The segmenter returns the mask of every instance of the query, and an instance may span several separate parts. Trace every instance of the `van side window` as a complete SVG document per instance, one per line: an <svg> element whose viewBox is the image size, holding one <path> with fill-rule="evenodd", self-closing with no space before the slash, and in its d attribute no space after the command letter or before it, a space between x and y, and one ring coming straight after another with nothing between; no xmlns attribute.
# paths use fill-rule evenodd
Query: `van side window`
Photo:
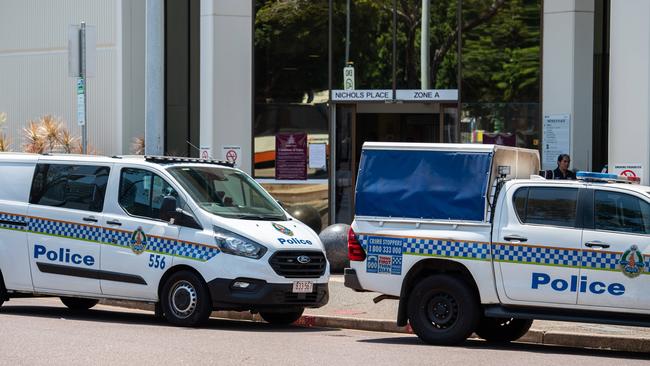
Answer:
<svg viewBox="0 0 650 366"><path fill-rule="evenodd" d="M145 170L132 168L125 168L121 170L120 181L119 196L118 200L119 204L125 211L131 215L156 219L160 219L160 207L165 196L173 196L178 198L177 192L163 179L157 175ZM181 207L181 202L178 202L178 207Z"/></svg>
<svg viewBox="0 0 650 366"><path fill-rule="evenodd" d="M30 194L30 203L41 205L97 212L102 211L110 168L101 166L54 164L37 164L32 183Z"/></svg>
<svg viewBox="0 0 650 366"><path fill-rule="evenodd" d="M577 205L578 189L572 188L550 187L529 187L531 188L518 190L513 197L518 216L522 223L531 224L536 224L567 227L575 227L576 221L576 209ZM528 195L525 200L524 195Z"/></svg>
<svg viewBox="0 0 650 366"><path fill-rule="evenodd" d="M634 234L650 234L650 204L638 198L631 195L610 191L596 190L594 198L594 213L595 229L620 232Z"/></svg>

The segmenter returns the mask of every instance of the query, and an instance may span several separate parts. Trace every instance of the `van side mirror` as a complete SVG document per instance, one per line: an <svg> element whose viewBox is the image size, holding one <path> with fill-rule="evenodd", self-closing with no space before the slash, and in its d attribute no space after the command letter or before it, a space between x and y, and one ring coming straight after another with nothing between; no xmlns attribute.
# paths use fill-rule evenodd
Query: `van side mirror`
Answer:
<svg viewBox="0 0 650 366"><path fill-rule="evenodd" d="M177 217L174 222L178 225L190 228L199 229L199 230L203 229L202 227L191 214L186 211L182 209L178 208L176 211Z"/></svg>
<svg viewBox="0 0 650 366"><path fill-rule="evenodd" d="M177 205L177 200L175 196L168 195L163 198L160 208L160 219L164 221L178 220Z"/></svg>

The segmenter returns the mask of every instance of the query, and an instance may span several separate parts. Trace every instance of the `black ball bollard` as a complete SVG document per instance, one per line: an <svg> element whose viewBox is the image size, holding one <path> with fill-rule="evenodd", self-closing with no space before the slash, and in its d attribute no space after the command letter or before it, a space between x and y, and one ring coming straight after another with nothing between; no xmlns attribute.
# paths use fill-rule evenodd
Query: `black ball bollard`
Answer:
<svg viewBox="0 0 650 366"><path fill-rule="evenodd" d="M347 246L347 236L350 225L344 224L335 224L327 227L318 235L325 248L327 257L330 264L330 273L342 273L345 267L349 267L348 251Z"/></svg>
<svg viewBox="0 0 650 366"><path fill-rule="evenodd" d="M317 209L312 206L308 205L294 205L296 206L291 206L286 209L292 216L302 222L308 226L318 234L321 230L322 226L321 216Z"/></svg>

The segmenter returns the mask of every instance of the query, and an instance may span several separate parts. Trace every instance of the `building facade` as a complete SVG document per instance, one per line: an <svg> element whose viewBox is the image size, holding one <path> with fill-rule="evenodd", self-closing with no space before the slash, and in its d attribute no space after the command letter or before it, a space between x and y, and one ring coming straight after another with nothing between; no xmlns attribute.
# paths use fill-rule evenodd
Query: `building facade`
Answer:
<svg viewBox="0 0 650 366"><path fill-rule="evenodd" d="M10 0L0 3L0 109L8 118L1 130L14 151L23 148L26 122L48 114L59 117L72 133L78 135L75 80L68 72L68 27L83 20L97 30L97 72L88 82L88 118L89 144L101 154L129 154L143 141L147 153L236 159L237 164L268 188L277 198L291 205L310 205L321 213L323 224L352 221L354 183L362 144L366 141L401 141L495 143L538 149L547 168L552 168L558 152L571 154L573 170L631 167L648 184L650 113L648 109L650 51L649 4L642 0L447 0L443 1L297 0L60 0ZM277 151L289 136L304 138L304 160L289 162ZM285 174L296 164L304 164L305 175Z"/></svg>

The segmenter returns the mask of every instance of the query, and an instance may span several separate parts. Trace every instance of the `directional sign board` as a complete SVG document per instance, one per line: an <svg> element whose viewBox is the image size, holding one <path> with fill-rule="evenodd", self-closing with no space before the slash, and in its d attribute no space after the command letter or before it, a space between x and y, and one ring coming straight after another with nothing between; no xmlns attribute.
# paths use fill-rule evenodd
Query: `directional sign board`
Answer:
<svg viewBox="0 0 650 366"><path fill-rule="evenodd" d="M79 44L80 38L79 34L80 30L80 25L69 25L68 30L68 61L69 77L79 77L81 69L80 62L80 49ZM91 25L86 25L85 30L86 28L86 77L92 77L96 76L96 40L97 36L96 27Z"/></svg>

